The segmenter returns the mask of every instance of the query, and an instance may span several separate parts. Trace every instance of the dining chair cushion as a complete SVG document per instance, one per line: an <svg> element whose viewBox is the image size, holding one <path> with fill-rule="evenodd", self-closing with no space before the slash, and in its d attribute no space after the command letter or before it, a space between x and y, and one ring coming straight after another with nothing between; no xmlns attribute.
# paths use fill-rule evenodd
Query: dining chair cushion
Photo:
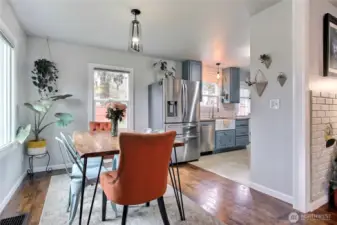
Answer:
<svg viewBox="0 0 337 225"><path fill-rule="evenodd" d="M102 173L100 177L100 183L107 197L107 199L121 205L135 205L145 203L163 196L167 187L168 168L175 137L177 133L174 131L158 134L121 133L119 137L120 147L120 159L118 170Z"/></svg>
<svg viewBox="0 0 337 225"><path fill-rule="evenodd" d="M97 167L87 167L86 174L87 179L89 180L96 179L98 175L99 168L99 164ZM82 178L82 173L81 171L75 163L72 168L72 177L77 178ZM105 172L107 171L102 165L101 173Z"/></svg>
<svg viewBox="0 0 337 225"><path fill-rule="evenodd" d="M91 131L111 131L111 123L109 122L95 122L93 121L89 123L90 132Z"/></svg>

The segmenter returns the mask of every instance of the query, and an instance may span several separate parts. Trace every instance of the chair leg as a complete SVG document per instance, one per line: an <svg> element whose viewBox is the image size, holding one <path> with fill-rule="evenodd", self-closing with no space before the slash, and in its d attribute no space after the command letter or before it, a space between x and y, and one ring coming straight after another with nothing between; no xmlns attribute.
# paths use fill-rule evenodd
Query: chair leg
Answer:
<svg viewBox="0 0 337 225"><path fill-rule="evenodd" d="M69 215L68 221L68 225L71 225L73 222L75 218L77 210L79 203L80 197L80 193L75 193L77 194L72 194L70 210Z"/></svg>
<svg viewBox="0 0 337 225"><path fill-rule="evenodd" d="M117 218L118 216L118 212L116 203L115 203L111 201L110 200L111 206L112 208L115 213L115 217Z"/></svg>
<svg viewBox="0 0 337 225"><path fill-rule="evenodd" d="M122 225L126 225L126 222L128 210L128 205L125 205L123 208L122 224Z"/></svg>
<svg viewBox="0 0 337 225"><path fill-rule="evenodd" d="M102 221L106 221L106 210L107 198L103 190L102 197Z"/></svg>
<svg viewBox="0 0 337 225"><path fill-rule="evenodd" d="M146 205L146 207L150 207L150 202L147 202Z"/></svg>
<svg viewBox="0 0 337 225"><path fill-rule="evenodd" d="M163 197L161 197L157 199L161 215L164 225L170 225L167 215L165 206Z"/></svg>

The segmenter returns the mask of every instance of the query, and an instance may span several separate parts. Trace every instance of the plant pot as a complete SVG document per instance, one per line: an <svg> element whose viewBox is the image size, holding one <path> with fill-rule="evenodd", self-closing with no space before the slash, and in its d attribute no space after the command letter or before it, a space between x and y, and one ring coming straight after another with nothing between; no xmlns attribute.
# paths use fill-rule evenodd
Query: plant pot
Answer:
<svg viewBox="0 0 337 225"><path fill-rule="evenodd" d="M337 190L334 190L334 205L336 209L337 207Z"/></svg>
<svg viewBox="0 0 337 225"><path fill-rule="evenodd" d="M39 141L29 141L28 143L27 150L27 154L30 155L38 155L45 154L47 152L46 147L46 140L41 140Z"/></svg>

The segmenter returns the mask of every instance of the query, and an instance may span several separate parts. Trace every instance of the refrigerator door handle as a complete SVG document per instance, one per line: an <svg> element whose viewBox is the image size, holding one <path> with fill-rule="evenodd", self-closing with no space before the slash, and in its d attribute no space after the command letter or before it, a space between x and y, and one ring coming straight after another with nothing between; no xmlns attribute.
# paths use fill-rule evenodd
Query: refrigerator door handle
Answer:
<svg viewBox="0 0 337 225"><path fill-rule="evenodd" d="M197 136L185 136L187 137L183 137L183 139L194 139L199 137Z"/></svg>
<svg viewBox="0 0 337 225"><path fill-rule="evenodd" d="M187 116L187 106L188 102L187 91L187 84L184 83L184 120L182 121L185 121L185 117Z"/></svg>
<svg viewBox="0 0 337 225"><path fill-rule="evenodd" d="M182 82L181 89L181 106L182 120L184 120L184 106L185 108L184 103L184 85Z"/></svg>

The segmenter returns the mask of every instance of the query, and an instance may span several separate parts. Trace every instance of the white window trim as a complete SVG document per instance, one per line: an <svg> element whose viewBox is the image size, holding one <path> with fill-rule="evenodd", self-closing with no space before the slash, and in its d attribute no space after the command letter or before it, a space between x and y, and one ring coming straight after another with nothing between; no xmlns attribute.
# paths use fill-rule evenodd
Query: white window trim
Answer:
<svg viewBox="0 0 337 225"><path fill-rule="evenodd" d="M88 88L89 88L88 95L88 124L90 123L89 122L94 120L94 72L95 68L97 68L111 70L125 71L125 72L129 73L128 84L129 88L129 92L128 94L129 98L128 102L127 119L128 117L127 125L127 129L130 130L134 130L134 76L133 69L131 68L127 68L108 65L98 64L94 64L90 63L89 66L88 83L89 81Z"/></svg>
<svg viewBox="0 0 337 225"><path fill-rule="evenodd" d="M17 85L16 87L17 81L17 56L16 51L17 51L15 47L17 43L17 40L5 23L0 19L0 29L3 34L12 46L13 50L12 61L12 67L11 88L11 99L12 103L11 107L12 121L11 120L12 125L12 129L11 131L13 136L13 140L6 144L2 146L0 146L0 152L3 153L6 151L10 151L12 147L16 144L15 137L16 127L17 129L18 123L18 113L17 106L18 102L17 95Z"/></svg>

